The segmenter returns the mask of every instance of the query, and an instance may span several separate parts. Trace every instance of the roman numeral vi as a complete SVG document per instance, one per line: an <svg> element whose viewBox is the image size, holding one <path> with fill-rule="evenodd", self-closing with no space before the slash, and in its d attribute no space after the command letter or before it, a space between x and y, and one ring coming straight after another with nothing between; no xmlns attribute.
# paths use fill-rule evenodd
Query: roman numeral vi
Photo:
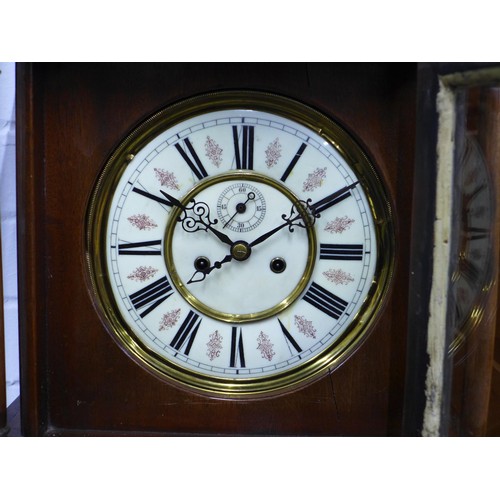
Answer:
<svg viewBox="0 0 500 500"><path fill-rule="evenodd" d="M242 330L240 327L239 334L237 327L232 327L231 343L230 358L230 367L239 367L245 368L245 359L242 334Z"/></svg>

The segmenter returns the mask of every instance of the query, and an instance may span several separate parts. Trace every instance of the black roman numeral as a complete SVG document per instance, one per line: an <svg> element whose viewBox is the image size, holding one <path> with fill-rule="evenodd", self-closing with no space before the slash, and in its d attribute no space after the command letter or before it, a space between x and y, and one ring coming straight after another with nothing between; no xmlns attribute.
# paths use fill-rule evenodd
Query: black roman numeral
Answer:
<svg viewBox="0 0 500 500"><path fill-rule="evenodd" d="M320 244L320 253L319 258L325 260L362 260L363 256L363 245L359 244Z"/></svg>
<svg viewBox="0 0 500 500"><path fill-rule="evenodd" d="M188 138L183 141L186 147L187 151L178 143L174 145L182 157L198 179L200 180L208 176L208 175L201 161Z"/></svg>
<svg viewBox="0 0 500 500"><path fill-rule="evenodd" d="M467 240L472 241L472 240L476 240L488 238L491 234L491 230L489 228L467 227L463 230L467 235Z"/></svg>
<svg viewBox="0 0 500 500"><path fill-rule="evenodd" d="M298 161L303 153L308 144L304 143L302 143L297 152L292 160L286 169L280 180L284 182L285 182L288 177Z"/></svg>
<svg viewBox="0 0 500 500"><path fill-rule="evenodd" d="M232 327L231 345L230 356L230 367L234 368L236 367L240 367L244 368L245 366L244 348L243 345L242 331L241 327L239 333L237 327Z"/></svg>
<svg viewBox="0 0 500 500"><path fill-rule="evenodd" d="M350 185L340 189L337 191L313 204L311 207L314 213L318 214L351 196L351 189L355 187L359 182L358 180Z"/></svg>
<svg viewBox="0 0 500 500"><path fill-rule="evenodd" d="M135 187L131 190L134 192L149 199L153 200L159 203L168 207L172 207L173 205L170 201L164 198L159 197L139 188Z"/></svg>
<svg viewBox="0 0 500 500"><path fill-rule="evenodd" d="M194 311L190 311L170 344L170 346L179 351L184 347L184 354L188 356L201 323L201 318Z"/></svg>
<svg viewBox="0 0 500 500"><path fill-rule="evenodd" d="M173 294L172 288L166 276L130 295L130 299L136 310L146 307L148 308L139 314L141 318L143 318L161 304L165 300Z"/></svg>
<svg viewBox="0 0 500 500"><path fill-rule="evenodd" d="M119 244L118 247L118 251L119 255L161 255L161 240L151 240L142 242Z"/></svg>
<svg viewBox="0 0 500 500"><path fill-rule="evenodd" d="M343 313L347 307L348 303L319 285L313 282L303 298L307 302L316 308L335 319L338 319Z"/></svg>
<svg viewBox="0 0 500 500"><path fill-rule="evenodd" d="M236 164L236 169L245 169L252 170L253 168L254 133L254 126L243 126L241 127L242 133L241 148L238 136L238 130L237 126L232 126L233 134L233 140L235 152Z"/></svg>
<svg viewBox="0 0 500 500"><path fill-rule="evenodd" d="M296 352L298 353L303 352L301 348L293 337L280 320L278 319L279 324L286 339L289 345L291 345Z"/></svg>

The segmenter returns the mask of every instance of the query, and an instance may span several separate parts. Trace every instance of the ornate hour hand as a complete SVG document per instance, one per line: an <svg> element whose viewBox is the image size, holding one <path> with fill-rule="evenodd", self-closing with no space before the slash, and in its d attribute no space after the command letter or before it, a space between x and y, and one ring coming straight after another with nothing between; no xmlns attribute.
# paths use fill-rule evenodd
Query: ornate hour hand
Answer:
<svg viewBox="0 0 500 500"><path fill-rule="evenodd" d="M196 232L202 230L206 232L209 231L215 235L220 241L228 245L233 245L233 241L225 234L212 227L218 223L217 219L210 220L210 208L205 202L197 202L193 199L186 205L182 204L179 200L165 192L161 190L160 191L167 199L171 204L181 209L182 213L178 218L178 222L180 222L185 232Z"/></svg>
<svg viewBox="0 0 500 500"><path fill-rule="evenodd" d="M233 260L240 261L245 261L251 256L251 247L244 241L236 241L231 247L230 254L226 255L221 261L217 261L211 266L205 265L198 267L195 272L187 283L188 284L199 282L203 281L209 273L210 274L214 269L220 269L222 265Z"/></svg>
<svg viewBox="0 0 500 500"><path fill-rule="evenodd" d="M224 264L231 261L233 257L231 254L227 254L221 261L216 261L213 265L208 267L204 269L199 269L194 272L192 276L187 283L188 284L200 282L204 281L207 275L211 273L215 269L220 269L222 266Z"/></svg>

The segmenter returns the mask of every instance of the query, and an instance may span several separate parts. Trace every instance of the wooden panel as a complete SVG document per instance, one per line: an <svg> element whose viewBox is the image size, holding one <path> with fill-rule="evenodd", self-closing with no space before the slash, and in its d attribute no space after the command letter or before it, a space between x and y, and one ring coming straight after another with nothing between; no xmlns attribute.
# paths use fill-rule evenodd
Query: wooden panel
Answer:
<svg viewBox="0 0 500 500"><path fill-rule="evenodd" d="M21 351L23 432L28 435L91 434L314 435L376 435L399 434L403 399L409 244L414 149L415 65L345 64L296 64L62 64L24 65L18 70L19 232L20 260ZM123 353L99 321L87 287L84 253L84 220L90 192L107 157L131 128L153 112L179 99L205 91L237 88L260 89L283 94L310 104L341 122L365 148L381 171L394 200L399 246L394 289L377 326L362 347L339 369L310 386L292 394L257 402L218 401L184 392L152 377Z"/></svg>

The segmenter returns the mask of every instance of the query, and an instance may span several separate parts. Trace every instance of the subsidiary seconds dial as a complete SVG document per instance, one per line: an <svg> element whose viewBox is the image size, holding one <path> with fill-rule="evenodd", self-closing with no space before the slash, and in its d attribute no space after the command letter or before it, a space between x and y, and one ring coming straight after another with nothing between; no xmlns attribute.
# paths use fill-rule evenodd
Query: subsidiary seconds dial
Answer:
<svg viewBox="0 0 500 500"><path fill-rule="evenodd" d="M217 204L217 213L224 227L237 232L245 232L250 231L257 227L262 221L266 212L266 203L263 195L256 187L246 183L237 183L231 185L224 189L219 198Z"/></svg>
<svg viewBox="0 0 500 500"><path fill-rule="evenodd" d="M293 389L337 367L360 345L377 315L389 287L394 263L394 239L390 203L379 175L359 146L341 127L317 111L287 98L256 92L223 92L191 98L158 112L128 135L109 159L97 183L88 212L88 267L96 304L111 334L139 365L168 382L216 397L260 397Z"/></svg>

